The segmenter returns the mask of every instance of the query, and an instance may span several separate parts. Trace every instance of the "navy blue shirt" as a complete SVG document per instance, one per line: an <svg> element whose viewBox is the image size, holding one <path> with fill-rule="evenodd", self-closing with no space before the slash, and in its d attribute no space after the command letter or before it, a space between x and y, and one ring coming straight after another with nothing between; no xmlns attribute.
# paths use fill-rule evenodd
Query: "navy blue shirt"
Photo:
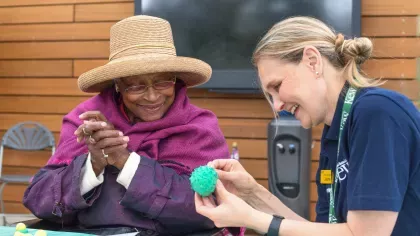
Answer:
<svg viewBox="0 0 420 236"><path fill-rule="evenodd" d="M399 213L392 235L419 235L420 227L420 112L408 98L396 92L379 88L366 88L358 91L345 124L341 140L338 175L339 181L335 197L335 205L336 215L339 223L347 221L347 212L353 210L371 210L400 212ZM344 95L339 98L331 126L325 125L322 136L321 144L320 161L316 178L318 194L318 201L316 207L316 222L328 222L330 184L320 184L320 170L331 170L335 175L339 129ZM343 92L347 90L345 85Z"/></svg>

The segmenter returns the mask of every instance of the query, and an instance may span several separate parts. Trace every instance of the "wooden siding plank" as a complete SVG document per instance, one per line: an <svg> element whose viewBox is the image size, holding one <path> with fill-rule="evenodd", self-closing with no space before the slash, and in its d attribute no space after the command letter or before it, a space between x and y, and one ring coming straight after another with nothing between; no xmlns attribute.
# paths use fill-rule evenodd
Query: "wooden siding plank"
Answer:
<svg viewBox="0 0 420 236"><path fill-rule="evenodd" d="M406 58L413 57L411 58L420 57L420 38L376 38L372 40L374 49L373 53L373 57L388 58Z"/></svg>
<svg viewBox="0 0 420 236"><path fill-rule="evenodd" d="M418 0L402 0L398 1L392 0L362 0L361 3L362 15L366 16L367 15L375 16L376 15L380 16L387 15L420 15L420 4L418 4Z"/></svg>
<svg viewBox="0 0 420 236"><path fill-rule="evenodd" d="M404 37L409 36L417 36L417 17L415 16L401 17L363 17L361 23L362 36L373 37L396 36L400 36Z"/></svg>
<svg viewBox="0 0 420 236"><path fill-rule="evenodd" d="M383 85L381 87L395 91L397 91L405 95L410 99L412 100L416 100L420 99L420 82L416 80L389 80Z"/></svg>
<svg viewBox="0 0 420 236"><path fill-rule="evenodd" d="M86 42L82 41L80 42L33 42L11 43L0 43L0 59L63 59L86 58L107 58L109 53L109 41L90 41Z"/></svg>
<svg viewBox="0 0 420 236"><path fill-rule="evenodd" d="M209 91L205 89L193 88L189 88L187 91L188 96L192 98L224 98L231 99L229 98L252 99L265 99L265 98L262 93L244 94L223 93L217 92Z"/></svg>
<svg viewBox="0 0 420 236"><path fill-rule="evenodd" d="M61 24L41 24L19 25L0 25L0 41L35 41L74 40L105 40L109 39L110 35L109 31L114 22L101 22L97 23L73 23L69 24L65 23Z"/></svg>
<svg viewBox="0 0 420 236"><path fill-rule="evenodd" d="M0 80L0 95L39 95L46 96L44 95L55 96L83 96L90 97L94 95L86 93L80 91L78 87L76 78L5 78Z"/></svg>
<svg viewBox="0 0 420 236"><path fill-rule="evenodd" d="M231 147L233 142L238 142L239 154L241 159L267 159L267 149L268 149L266 140L260 139L234 139L228 138L226 140L229 147ZM39 162L37 161L42 161L49 156L50 151L46 151L26 152L17 150L9 149L5 149L5 163L9 163L16 162L23 163L23 161L19 159L29 155L31 160L36 160L25 165L35 167L40 167ZM311 154L311 160L315 161L319 160L319 155L320 141L314 141L314 142ZM59 132L53 132L56 144L59 142ZM5 131L0 131L0 138L4 135ZM12 159L6 159L10 157ZM12 165L14 164L7 164Z"/></svg>
<svg viewBox="0 0 420 236"><path fill-rule="evenodd" d="M311 182L310 187L310 201L316 202L318 198L316 183L315 182Z"/></svg>
<svg viewBox="0 0 420 236"><path fill-rule="evenodd" d="M57 77L72 76L72 60L10 60L0 60L0 77Z"/></svg>
<svg viewBox="0 0 420 236"><path fill-rule="evenodd" d="M27 185L21 184L7 184L4 189L3 196L4 201L17 202L21 202L23 198L24 193L27 187Z"/></svg>
<svg viewBox="0 0 420 236"><path fill-rule="evenodd" d="M267 160L260 160L244 159L240 159L240 162L247 171L249 173L255 178L258 179L267 179L268 177L268 165Z"/></svg>
<svg viewBox="0 0 420 236"><path fill-rule="evenodd" d="M31 167L36 168L40 168L46 164L51 155L51 151L46 150L38 151L24 151L16 150L8 148L4 148L4 156L3 165L10 166Z"/></svg>
<svg viewBox="0 0 420 236"><path fill-rule="evenodd" d="M135 0L1 0L0 2L0 6L16 6L37 5L47 5L68 4L74 4L93 3L99 3L114 2L112 3L119 2L132 2Z"/></svg>
<svg viewBox="0 0 420 236"><path fill-rule="evenodd" d="M64 95L69 96L82 96L91 97L97 93L85 93L80 91L77 85L77 78L30 78L32 77L24 78L6 78L0 79L0 84L9 86L10 88L0 87L0 94L7 95L56 95L60 96ZM253 99L255 98L264 99L261 95L227 94L210 92L203 89L190 88L187 93L190 98L230 98ZM16 72L8 76L19 76L18 72L23 74L20 76L39 76L36 74L38 72L42 73L48 70L40 70L41 66L33 66L33 70L36 73L30 72L26 71L29 66L19 64L22 61L9 61L12 62L17 62L19 65L14 66ZM31 86L35 86L36 89L27 90L22 88L29 86L28 83ZM2 67L1 63L4 61L0 61L0 67L6 70L10 68L9 64ZM34 60L33 62L38 62L42 64L43 60L38 61ZM71 71L71 61L69 61L69 68ZM0 78L3 73L0 69ZM50 65L50 63L45 63L45 65ZM50 69L54 69L52 65ZM19 71L20 68L23 71ZM69 74L63 74L64 76Z"/></svg>
<svg viewBox="0 0 420 236"><path fill-rule="evenodd" d="M75 22L84 21L82 22L91 21L109 21L120 20L130 16L134 16L134 3L112 3L108 4L91 4L75 5Z"/></svg>
<svg viewBox="0 0 420 236"><path fill-rule="evenodd" d="M52 131L56 132L60 132L63 116L61 115L50 115L28 114L0 114L0 130L6 130L10 128L14 125L20 122L29 121L31 121L38 122L44 125L49 129Z"/></svg>
<svg viewBox="0 0 420 236"><path fill-rule="evenodd" d="M270 120L264 119L224 119L222 117L219 121L219 125L226 138L248 138L252 139L267 138L267 133L266 131L267 125ZM19 122L28 121L33 121L38 122L43 124L47 127L53 132L60 132L63 116L64 115L58 114L12 114L4 113L0 115L0 130L7 130L15 124ZM322 123L312 129L312 136L313 140L320 140L323 128Z"/></svg>
<svg viewBox="0 0 420 236"><path fill-rule="evenodd" d="M5 213L8 214L31 214L31 213L22 203L18 202L13 202L5 201Z"/></svg>
<svg viewBox="0 0 420 236"><path fill-rule="evenodd" d="M87 96L70 97L36 96L0 96L0 112L29 113L62 114L66 114L79 104L87 99ZM267 102L262 99L250 99L245 102L241 99L224 99L214 98L210 99L202 98L192 98L191 103L199 107L213 111L219 118L246 118L271 119L273 116ZM388 80L382 87L396 91L399 91L406 95L412 100L419 99L420 87L418 80ZM16 83L12 83L11 89L21 89L22 86L26 86L30 88L29 84L20 86L15 84L21 84L18 79ZM36 83L36 79L31 82ZM60 106L56 106L57 102ZM219 105L223 103L223 107Z"/></svg>
<svg viewBox="0 0 420 236"><path fill-rule="evenodd" d="M316 175L319 164L319 162L317 161L313 161L312 160L310 169L311 173L311 178L310 176L311 181L315 181L316 179Z"/></svg>
<svg viewBox="0 0 420 236"><path fill-rule="evenodd" d="M11 76L29 77L32 76L71 76L71 60L27 60L23 61L3 60L0 63L0 76L6 77ZM363 67L364 72L369 76L377 78L391 79L396 78L416 78L416 59L370 59ZM214 93L201 89L189 89L188 93L190 97L207 98L259 98L263 99L262 95L248 95L226 94ZM105 64L107 60L74 60L74 72L76 76L97 66ZM63 94L62 91L45 88L43 90L40 84L40 89L25 91L29 95L43 95L47 94L56 95L73 95L71 96L82 95L91 96L91 94L80 93L78 89L72 90L74 93L69 90ZM68 86L76 87L70 83L67 78L56 82L57 84L64 83ZM20 94L19 90L14 92L13 88L6 91L5 94ZM49 79L40 79L39 84L49 83ZM15 81L15 83L20 83L25 84L33 79L27 80ZM395 87L398 91L399 86ZM77 83L75 79L73 83Z"/></svg>
<svg viewBox="0 0 420 236"><path fill-rule="evenodd" d="M77 77L86 72L94 68L104 65L109 61L107 60L74 60L74 68L73 73L75 77Z"/></svg>
<svg viewBox="0 0 420 236"><path fill-rule="evenodd" d="M0 96L0 112L7 113L7 112L22 113L35 113L58 114L66 114L79 104L87 99L86 97L67 97L37 96L33 96L29 97L25 96ZM211 110L220 118L224 118L228 117L232 118L236 118L240 117L245 118L268 118L272 117L271 111L268 107L268 103L264 100L256 99L247 101L247 106L243 106L243 100L231 99L227 100L223 99L206 99L196 98L191 100L192 103L200 107ZM225 106L219 106L222 102ZM60 106L56 106L56 104L60 104Z"/></svg>
<svg viewBox="0 0 420 236"><path fill-rule="evenodd" d="M44 151L40 151L28 152L10 149L5 148L5 157L4 162L8 165L15 165L12 163L22 163L22 166L35 167L41 167L43 164L45 159L49 159L50 151L46 150ZM230 148L233 142L237 142L241 159L256 159L267 160L267 145L265 140L251 139L232 139L228 138L227 142ZM311 153L311 159L315 162L319 160L319 155L320 141L314 141L314 146ZM59 135L58 131L53 133L55 141L57 145L59 141ZM24 159L26 159L26 156L29 156L32 161L28 163L24 163ZM4 135L5 131L0 131L0 138Z"/></svg>
<svg viewBox="0 0 420 236"><path fill-rule="evenodd" d="M50 97L28 96L0 96L0 113L39 113L56 114L60 114L64 115L71 111L76 105L86 100L86 97Z"/></svg>
<svg viewBox="0 0 420 236"><path fill-rule="evenodd" d="M218 117L225 117L256 118L275 118L270 107L266 100L259 99L247 100L246 105L242 99L205 99L195 98L190 101L195 105L215 112ZM220 106L221 103L224 106Z"/></svg>
<svg viewBox="0 0 420 236"><path fill-rule="evenodd" d="M42 6L20 7L0 8L0 24L35 23L58 22L73 22L73 10L74 10L72 5L62 5L60 6Z"/></svg>
<svg viewBox="0 0 420 236"><path fill-rule="evenodd" d="M36 174L39 170L39 168L29 167L11 166L3 166L2 173L2 174L7 175L11 174L22 175L30 175L32 176Z"/></svg>
<svg viewBox="0 0 420 236"><path fill-rule="evenodd" d="M320 157L321 144L320 141L313 141L312 143L311 160L315 161L319 161Z"/></svg>
<svg viewBox="0 0 420 236"><path fill-rule="evenodd" d="M15 167L20 167L29 169L33 168L38 169L44 166L47 162L51 156L51 151L46 150L42 151L24 151L14 150L6 148L4 155L4 166ZM240 162L244 167L254 178L259 179L268 179L268 159L252 159L241 157ZM311 161L311 173L310 175L311 181L315 181L316 175L317 170L319 163L318 161Z"/></svg>
<svg viewBox="0 0 420 236"><path fill-rule="evenodd" d="M371 59L367 61L362 65L362 71L368 76L374 78L399 79L413 79L417 78L416 59Z"/></svg>
<svg viewBox="0 0 420 236"><path fill-rule="evenodd" d="M372 77L376 78L399 79L413 79L417 77L416 66L416 59L378 59L372 58L364 63L362 67L365 73ZM83 73L89 70L99 66L105 65L109 60L74 60L74 76L79 76ZM262 94L252 95L235 95L231 94L225 95L217 93L213 93L199 89L194 89L199 91L195 97L227 97L225 96L243 98L243 97L256 98L264 98Z"/></svg>
<svg viewBox="0 0 420 236"><path fill-rule="evenodd" d="M266 138L266 128L269 120L261 119L219 119L219 124L226 138ZM64 115L52 114L16 114L4 113L0 115L0 130L6 130L14 125L19 122L28 121L33 121L38 122L43 124L53 132L60 132L63 116ZM320 128L313 130L315 134L320 132L315 132Z"/></svg>
<svg viewBox="0 0 420 236"><path fill-rule="evenodd" d="M313 222L317 221L316 220L316 203L311 202L310 205L310 218L309 220Z"/></svg>

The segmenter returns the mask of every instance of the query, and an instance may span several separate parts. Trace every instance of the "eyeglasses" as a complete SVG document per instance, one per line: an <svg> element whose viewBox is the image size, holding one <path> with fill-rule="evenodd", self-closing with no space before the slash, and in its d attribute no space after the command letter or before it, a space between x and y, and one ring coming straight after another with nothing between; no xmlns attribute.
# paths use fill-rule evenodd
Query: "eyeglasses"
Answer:
<svg viewBox="0 0 420 236"><path fill-rule="evenodd" d="M170 88L176 83L176 77L174 77L170 80L160 81L152 84L150 85L139 85L127 87L124 91L129 94L141 94L145 93L148 89L149 87L153 87L156 90L162 90Z"/></svg>

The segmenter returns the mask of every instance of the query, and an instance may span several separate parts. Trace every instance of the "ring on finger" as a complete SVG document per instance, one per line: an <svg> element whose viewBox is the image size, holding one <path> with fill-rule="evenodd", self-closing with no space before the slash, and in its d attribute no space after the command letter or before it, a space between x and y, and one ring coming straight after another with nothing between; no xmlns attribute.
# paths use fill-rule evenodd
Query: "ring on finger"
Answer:
<svg viewBox="0 0 420 236"><path fill-rule="evenodd" d="M102 149L103 156L104 158L108 158L108 154L105 154L104 149Z"/></svg>
<svg viewBox="0 0 420 236"><path fill-rule="evenodd" d="M82 130L85 135L90 135L88 132L87 133L84 127L83 126Z"/></svg>

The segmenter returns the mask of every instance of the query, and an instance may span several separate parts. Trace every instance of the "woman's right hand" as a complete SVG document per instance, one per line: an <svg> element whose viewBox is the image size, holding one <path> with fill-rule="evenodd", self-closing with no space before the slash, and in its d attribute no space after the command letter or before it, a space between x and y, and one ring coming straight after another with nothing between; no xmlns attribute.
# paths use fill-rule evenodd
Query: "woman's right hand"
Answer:
<svg viewBox="0 0 420 236"><path fill-rule="evenodd" d="M215 168L219 178L222 182L224 186L228 191L245 200L245 202L258 187L260 185L256 181L243 167L237 160L233 159L218 159L208 163L208 166Z"/></svg>

